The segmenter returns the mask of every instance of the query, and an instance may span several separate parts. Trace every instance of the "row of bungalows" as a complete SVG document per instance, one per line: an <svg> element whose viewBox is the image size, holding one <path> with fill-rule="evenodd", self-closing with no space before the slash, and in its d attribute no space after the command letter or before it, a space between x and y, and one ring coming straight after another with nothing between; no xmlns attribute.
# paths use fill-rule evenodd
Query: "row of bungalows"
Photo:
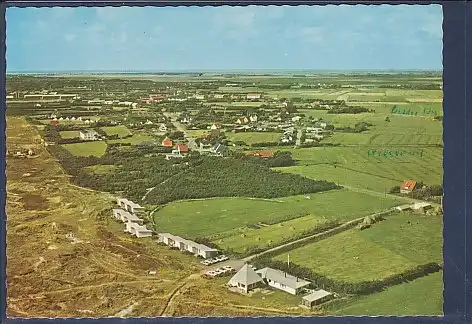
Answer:
<svg viewBox="0 0 472 324"><path fill-rule="evenodd" d="M194 254L194 255L203 257L205 259L213 258L215 256L220 252L216 249L208 247L202 244L197 243L169 233L158 233L158 242L164 243L169 246L177 248L182 251L186 251Z"/></svg>
<svg viewBox="0 0 472 324"><path fill-rule="evenodd" d="M256 271L246 263L229 281L227 285L230 287L235 289L240 292L247 293L257 288L267 285L277 289L282 290L293 295L300 295L308 291L309 293L302 297L301 304L302 306L311 307L322 303L332 298L333 294L323 290L316 290L308 289L308 287L312 282L290 275L283 271L267 267Z"/></svg>
<svg viewBox="0 0 472 324"><path fill-rule="evenodd" d="M113 209L113 216L118 220L122 221L125 225L125 232L132 234L139 238L144 237L151 237L153 232L144 226L144 220L137 216L144 213L144 207L141 206L129 200L121 198L117 198L117 203L121 208Z"/></svg>

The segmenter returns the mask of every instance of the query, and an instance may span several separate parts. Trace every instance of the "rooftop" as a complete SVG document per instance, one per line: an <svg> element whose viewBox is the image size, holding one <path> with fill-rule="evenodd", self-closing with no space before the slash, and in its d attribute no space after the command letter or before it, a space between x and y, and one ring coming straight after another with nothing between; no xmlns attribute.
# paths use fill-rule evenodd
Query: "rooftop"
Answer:
<svg viewBox="0 0 472 324"><path fill-rule="evenodd" d="M207 252L214 251L218 251L217 249L211 248L202 244L197 243L190 240L185 239L179 236L174 235L169 233L159 233L158 235L162 237L166 237L171 239L177 242L181 242L189 246L192 246L197 248L202 251L209 251Z"/></svg>
<svg viewBox="0 0 472 324"><path fill-rule="evenodd" d="M291 288L295 289L300 288L306 286L310 284L310 282L296 277L288 274L280 270L270 268L266 267L257 271L255 271L263 277L261 278L266 278L284 285Z"/></svg>
<svg viewBox="0 0 472 324"><path fill-rule="evenodd" d="M324 290L316 290L316 291L310 294L303 297L301 298L303 299L310 302L318 300L327 296L332 295L331 293Z"/></svg>

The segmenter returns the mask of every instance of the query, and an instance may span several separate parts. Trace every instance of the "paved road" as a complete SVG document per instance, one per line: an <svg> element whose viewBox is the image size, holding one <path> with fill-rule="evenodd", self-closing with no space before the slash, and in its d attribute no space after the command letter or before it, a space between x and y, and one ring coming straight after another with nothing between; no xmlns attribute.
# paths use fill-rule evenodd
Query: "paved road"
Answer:
<svg viewBox="0 0 472 324"><path fill-rule="evenodd" d="M186 127L179 122L176 117L176 116L170 113L164 113L165 116L170 119L175 128L179 131L183 133L185 138L187 139L189 148L192 150L197 150L198 148L195 142L195 138L191 137L188 133Z"/></svg>

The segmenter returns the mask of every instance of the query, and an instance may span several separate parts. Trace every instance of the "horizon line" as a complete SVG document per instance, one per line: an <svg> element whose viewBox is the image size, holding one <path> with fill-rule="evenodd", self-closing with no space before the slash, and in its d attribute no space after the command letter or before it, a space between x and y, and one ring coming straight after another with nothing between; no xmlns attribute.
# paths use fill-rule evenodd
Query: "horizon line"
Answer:
<svg viewBox="0 0 472 324"><path fill-rule="evenodd" d="M40 71L42 70L34 71L6 71L6 75L11 74L39 74L37 75L46 74L169 74L210 73L228 74L255 73L303 73L301 72L310 73L329 73L336 72L340 73L361 72L369 73L370 72L438 72L442 73L443 69L402 69L389 68L385 69L206 69L198 70L200 69L164 70L52 70Z"/></svg>

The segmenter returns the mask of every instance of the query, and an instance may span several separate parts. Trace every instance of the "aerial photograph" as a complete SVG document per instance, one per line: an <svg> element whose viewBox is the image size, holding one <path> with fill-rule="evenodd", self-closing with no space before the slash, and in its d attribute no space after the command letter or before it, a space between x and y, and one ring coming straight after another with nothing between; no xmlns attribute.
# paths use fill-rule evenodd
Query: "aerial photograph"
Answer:
<svg viewBox="0 0 472 324"><path fill-rule="evenodd" d="M7 316L11 318L118 317L215 317L370 316L443 315L443 172L442 7L438 5L370 5L114 7L10 7L6 9L6 36Z"/></svg>

